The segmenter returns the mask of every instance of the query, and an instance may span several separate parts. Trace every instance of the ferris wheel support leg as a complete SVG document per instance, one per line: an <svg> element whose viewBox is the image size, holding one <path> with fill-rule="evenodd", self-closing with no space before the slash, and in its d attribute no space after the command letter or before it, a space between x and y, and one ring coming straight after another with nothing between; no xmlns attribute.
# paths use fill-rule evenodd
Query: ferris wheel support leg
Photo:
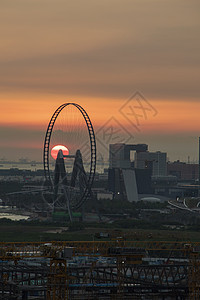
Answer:
<svg viewBox="0 0 200 300"><path fill-rule="evenodd" d="M72 214L70 206L69 196L65 188L65 186L63 186L63 189L66 201L67 205L68 213L69 214L70 222L72 222L73 221Z"/></svg>

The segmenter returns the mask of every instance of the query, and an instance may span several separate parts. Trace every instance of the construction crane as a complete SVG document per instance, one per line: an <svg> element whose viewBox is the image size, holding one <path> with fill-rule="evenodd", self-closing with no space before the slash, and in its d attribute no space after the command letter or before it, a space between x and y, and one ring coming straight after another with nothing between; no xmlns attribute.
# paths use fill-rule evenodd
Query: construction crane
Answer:
<svg viewBox="0 0 200 300"><path fill-rule="evenodd" d="M2 292L2 299L19 299L16 289L20 287L23 294L23 300L27 300L29 291L34 288L38 291L43 290L46 296L37 299L57 300L70 299L89 299L89 295L99 294L102 289L107 291L107 297L110 295L116 299L123 298L125 294L131 294L136 288L141 291L145 289L154 290L166 289L171 291L171 294L176 293L177 289L183 295L190 292L190 299L198 299L199 294L200 262L198 253L193 249L200 249L200 243L194 243L151 241L125 241L121 239L117 239L112 241L84 242L75 242L71 241L42 243L0 243L1 276L0 285ZM68 261L76 256L85 257L94 257L93 263L89 266L68 266ZM143 261L145 257L152 254L165 258L164 262L169 262L161 265L145 265ZM45 258L47 261L44 266L36 267L27 265L26 268L21 262L28 259ZM115 265L98 265L98 259L102 257L114 258L116 262ZM168 256L173 257L181 257L181 262L177 263L175 258L173 264L171 264ZM76 294L82 290L82 295ZM10 298L5 298L8 293ZM98 298L101 299L110 299L112 298ZM33 282L35 286L30 287ZM83 297L84 293L88 295Z"/></svg>

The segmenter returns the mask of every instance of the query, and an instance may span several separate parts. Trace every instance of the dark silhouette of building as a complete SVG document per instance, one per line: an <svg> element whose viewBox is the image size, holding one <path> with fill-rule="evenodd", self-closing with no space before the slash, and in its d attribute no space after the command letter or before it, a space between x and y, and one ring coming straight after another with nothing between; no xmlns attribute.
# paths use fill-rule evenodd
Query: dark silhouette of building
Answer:
<svg viewBox="0 0 200 300"><path fill-rule="evenodd" d="M148 145L144 144L127 145L122 143L120 144L110 144L109 162L108 183L108 189L114 193L114 197L118 195L119 196L124 199L128 199L130 202L134 201L138 201L138 193L151 193L151 182L152 168L152 164L147 168L142 169L138 169L134 168L134 164L131 163L130 155L131 151L135 151L137 154L142 153L147 153Z"/></svg>
<svg viewBox="0 0 200 300"><path fill-rule="evenodd" d="M198 180L199 176L199 165L197 164L189 164L184 162L180 162L179 160L176 161L171 163L170 161L167 165L167 174L170 175L176 176L178 180L184 180L191 181Z"/></svg>

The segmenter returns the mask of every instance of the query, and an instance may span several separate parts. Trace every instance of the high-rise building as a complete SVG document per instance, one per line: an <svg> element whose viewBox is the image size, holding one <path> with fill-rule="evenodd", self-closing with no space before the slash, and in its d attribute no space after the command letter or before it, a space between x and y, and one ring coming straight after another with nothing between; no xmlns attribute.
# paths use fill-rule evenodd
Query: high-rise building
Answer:
<svg viewBox="0 0 200 300"><path fill-rule="evenodd" d="M152 176L166 176L167 174L167 164L166 160L167 158L167 154L163 152L158 151L156 152L151 152L145 151L147 152L136 152L135 155L135 165L134 165L136 169L152 169Z"/></svg>
<svg viewBox="0 0 200 300"><path fill-rule="evenodd" d="M126 198L129 202L138 201L138 190L136 180L136 174L135 170L131 166L131 162L130 155L131 151L141 152L143 151L147 151L148 145L144 144L128 145L120 143L121 144L110 144L109 153L109 164L108 185L109 189L116 195L120 196L122 198Z"/></svg>
<svg viewBox="0 0 200 300"><path fill-rule="evenodd" d="M126 169L131 168L130 152L132 151L136 151L136 153L145 152L148 150L148 145L144 144L128 144L119 143L115 144L110 144L109 147L109 168L115 168Z"/></svg>

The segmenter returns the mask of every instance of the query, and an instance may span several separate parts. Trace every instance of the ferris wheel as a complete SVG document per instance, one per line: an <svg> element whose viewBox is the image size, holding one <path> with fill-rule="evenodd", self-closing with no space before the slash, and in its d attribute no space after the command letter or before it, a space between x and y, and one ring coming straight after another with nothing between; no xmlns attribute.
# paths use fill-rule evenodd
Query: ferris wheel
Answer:
<svg viewBox="0 0 200 300"><path fill-rule="evenodd" d="M71 214L71 210L79 209L91 194L91 187L94 179L96 166L96 144L93 126L87 112L79 105L75 103L65 103L58 107L52 116L48 125L44 141L43 158L45 181L45 188L43 193L43 197L48 207L53 210L60 209L68 210L69 214Z"/></svg>

